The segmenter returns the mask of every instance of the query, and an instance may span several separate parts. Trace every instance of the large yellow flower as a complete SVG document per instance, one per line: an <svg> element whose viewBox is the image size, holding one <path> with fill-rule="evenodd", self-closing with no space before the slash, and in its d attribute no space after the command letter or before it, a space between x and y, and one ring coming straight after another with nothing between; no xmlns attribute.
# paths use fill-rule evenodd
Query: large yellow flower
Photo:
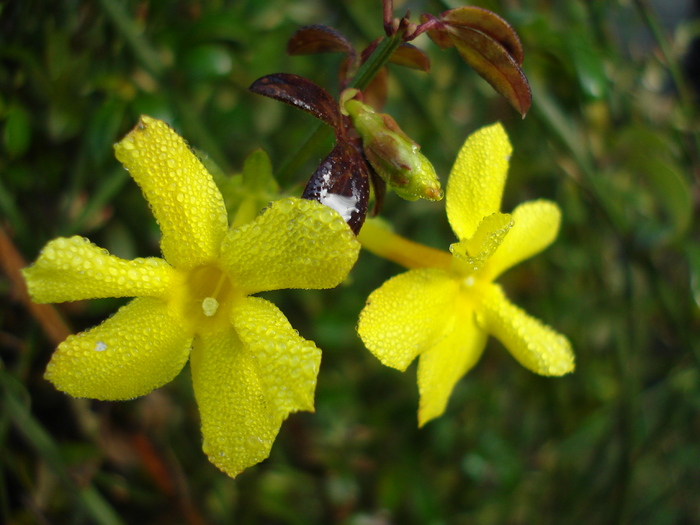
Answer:
<svg viewBox="0 0 700 525"><path fill-rule="evenodd" d="M144 116L137 127L115 147L116 155L142 189L162 230L161 250L164 258L122 260L80 237L54 239L46 245L37 261L23 272L31 295L36 302L59 302L102 297L136 297L101 325L70 337L57 347L45 375L58 389L74 396L108 400L124 400L143 395L175 378L190 356L194 390L201 415L204 451L215 465L232 476L267 457L281 424L291 411L314 409L314 393L320 362L320 350L311 342L300 337L277 307L262 298L248 297L256 292L286 288L331 288L342 282L358 257L359 243L338 213L316 202L292 198L275 202L250 223L228 230L225 203L212 178L184 141L163 122Z"/></svg>
<svg viewBox="0 0 700 525"><path fill-rule="evenodd" d="M558 376L573 371L574 356L569 342L566 338L527 314L507 300L501 287L492 281L510 267L546 248L555 239L560 223L560 212L556 204L544 200L530 201L518 206L511 215L498 212L512 149L501 124L496 124L475 132L462 147L449 178L446 195L446 209L449 222L460 241L450 246L451 254L414 243L384 230L369 220L359 237L363 247L412 269L389 280L371 294L359 320L358 331L367 348L385 364L403 371L418 355L419 426L442 414L455 384L479 359L489 334L495 336L523 366L541 375Z"/></svg>

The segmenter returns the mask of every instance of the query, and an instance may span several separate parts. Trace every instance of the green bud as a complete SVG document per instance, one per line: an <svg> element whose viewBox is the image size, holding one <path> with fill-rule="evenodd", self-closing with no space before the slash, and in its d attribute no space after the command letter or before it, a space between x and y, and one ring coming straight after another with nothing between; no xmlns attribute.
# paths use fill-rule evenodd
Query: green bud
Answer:
<svg viewBox="0 0 700 525"><path fill-rule="evenodd" d="M349 90L341 98L341 103L344 109L343 113L349 115L354 127L362 139L364 154L376 173L402 198L412 201L422 198L433 201L443 199L443 193L437 176L431 163L420 151L420 147L406 135L390 115L377 113L369 106L357 100L347 98L354 95L355 90Z"/></svg>

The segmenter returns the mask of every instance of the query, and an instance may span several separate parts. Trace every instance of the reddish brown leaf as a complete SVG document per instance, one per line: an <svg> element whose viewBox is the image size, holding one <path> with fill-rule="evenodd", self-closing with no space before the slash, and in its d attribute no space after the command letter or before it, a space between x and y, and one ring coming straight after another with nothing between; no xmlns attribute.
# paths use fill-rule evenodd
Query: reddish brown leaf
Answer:
<svg viewBox="0 0 700 525"><path fill-rule="evenodd" d="M291 55L301 55L327 53L347 53L352 56L355 56L354 48L344 35L332 28L321 25L312 25L302 27L292 35L287 45L287 53Z"/></svg>
<svg viewBox="0 0 700 525"><path fill-rule="evenodd" d="M505 97L514 108L524 117L531 105L531 93L528 81L517 62L505 48L495 41L481 32L465 27L456 28L448 26L450 35L455 46L464 60L500 94Z"/></svg>
<svg viewBox="0 0 700 525"><path fill-rule="evenodd" d="M430 29L426 31L430 39L443 50L454 46L452 40L447 33L442 22L437 23L441 29ZM423 24L431 20L437 20L434 16L427 14L423 14L420 19Z"/></svg>
<svg viewBox="0 0 700 525"><path fill-rule="evenodd" d="M430 61L427 55L423 51L412 45L407 43L402 43L394 52L390 58L390 62L401 66L419 70L426 72L429 72L430 68Z"/></svg>
<svg viewBox="0 0 700 525"><path fill-rule="evenodd" d="M339 142L331 152L322 162L309 181L301 197L310 200L315 200L337 211L344 219L356 235L361 228L367 214L370 190L369 185L369 169L360 148L353 143L345 140Z"/></svg>
<svg viewBox="0 0 700 525"><path fill-rule="evenodd" d="M449 28L459 29L463 28L482 33L487 37L501 45L520 66L523 61L523 49L516 32L505 20L489 10L477 7L468 6L454 9L445 12L440 15L440 20Z"/></svg>
<svg viewBox="0 0 700 525"><path fill-rule="evenodd" d="M338 104L323 88L300 76L282 73L264 76L257 80L250 86L249 90L255 93L266 96L299 108L313 115L334 128L337 137L342 133L340 112Z"/></svg>
<svg viewBox="0 0 700 525"><path fill-rule="evenodd" d="M389 59L390 62L401 66L428 72L430 69L430 62L428 57L423 51L408 43L401 43ZM371 42L361 53L361 63L365 62L384 38L378 38Z"/></svg>

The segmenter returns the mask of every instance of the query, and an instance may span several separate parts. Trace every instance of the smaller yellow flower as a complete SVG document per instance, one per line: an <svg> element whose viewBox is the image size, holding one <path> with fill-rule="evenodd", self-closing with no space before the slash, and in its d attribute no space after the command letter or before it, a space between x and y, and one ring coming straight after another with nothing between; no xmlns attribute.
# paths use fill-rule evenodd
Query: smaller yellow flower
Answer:
<svg viewBox="0 0 700 525"><path fill-rule="evenodd" d="M37 261L23 272L32 298L37 302L59 302L102 297L136 297L99 326L70 337L58 346L47 368L46 376L57 388L73 396L109 400L125 400L144 395L175 378L190 357L194 391L201 415L203 448L212 463L231 476L266 458L283 420L293 411L314 409L314 395L321 354L315 344L300 337L274 303L249 295L262 291L289 288L331 288L343 281L358 256L359 244L339 213L316 202L293 198L276 201L253 220L229 230L223 198L209 174L181 137L163 122L144 116L137 127L115 146L116 155L141 188L159 224L163 258L122 260L80 237L54 239L46 245Z"/></svg>
<svg viewBox="0 0 700 525"><path fill-rule="evenodd" d="M560 223L560 212L556 204L543 200L530 201L518 206L511 215L498 212L512 149L501 124L496 124L478 131L469 137L460 151L449 178L446 195L446 209L449 222L460 241L450 246L451 254L417 244L390 233L368 220L359 236L364 248L412 269L389 280L371 294L360 316L358 332L368 349L386 365L403 371L419 355L418 380L420 399L418 417L420 426L443 413L454 385L479 360L489 334L495 336L523 366L541 375L560 376L574 370L574 355L567 339L509 302L500 286L493 282L502 272L546 248L555 239Z"/></svg>

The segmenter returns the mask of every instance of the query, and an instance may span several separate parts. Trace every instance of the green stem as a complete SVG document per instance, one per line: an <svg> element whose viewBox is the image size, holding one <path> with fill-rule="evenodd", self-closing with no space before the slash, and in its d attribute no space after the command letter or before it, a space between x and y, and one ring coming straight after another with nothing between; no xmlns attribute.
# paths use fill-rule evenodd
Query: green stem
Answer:
<svg viewBox="0 0 700 525"><path fill-rule="evenodd" d="M368 59L358 70L348 87L364 90L379 71L389 60L394 52L403 41L403 31L399 31L391 37L383 39Z"/></svg>
<svg viewBox="0 0 700 525"><path fill-rule="evenodd" d="M311 156L314 152L319 151L322 145L328 140L332 133L331 128L316 121L305 141L295 149L295 153L283 162L277 174L277 180L285 181L292 177ZM400 30L392 36L382 40L368 59L358 70L348 87L360 90L365 89L380 70L388 61L394 52L403 41L402 37L404 32Z"/></svg>

